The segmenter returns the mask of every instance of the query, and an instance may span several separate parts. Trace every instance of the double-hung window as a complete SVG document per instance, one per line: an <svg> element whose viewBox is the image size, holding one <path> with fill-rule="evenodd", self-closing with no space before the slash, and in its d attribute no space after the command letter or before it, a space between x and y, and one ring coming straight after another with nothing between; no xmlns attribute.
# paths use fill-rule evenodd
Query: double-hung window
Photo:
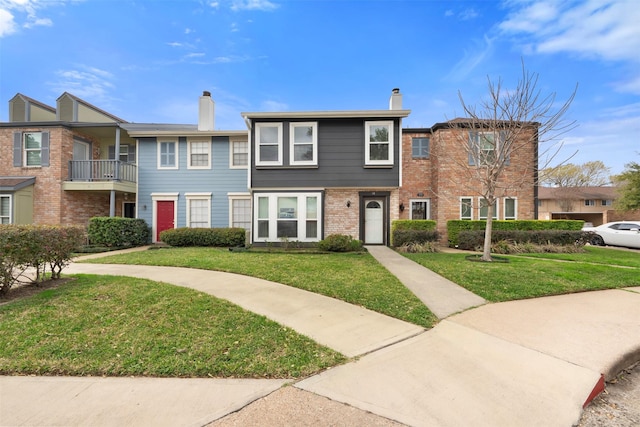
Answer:
<svg viewBox="0 0 640 427"><path fill-rule="evenodd" d="M429 147L430 139L426 137L420 137L418 138L412 138L412 158L429 158Z"/></svg>
<svg viewBox="0 0 640 427"><path fill-rule="evenodd" d="M240 195L239 193L236 195L229 194L230 208L230 227L243 228L250 231L251 223L251 200L249 195Z"/></svg>
<svg viewBox="0 0 640 427"><path fill-rule="evenodd" d="M185 196L187 204L187 227L196 228L206 228L210 227L211 221L211 193L186 193Z"/></svg>
<svg viewBox="0 0 640 427"><path fill-rule="evenodd" d="M10 195L0 195L0 224L11 224L11 203L12 199Z"/></svg>
<svg viewBox="0 0 640 427"><path fill-rule="evenodd" d="M473 220L473 202L471 197L460 197L460 220Z"/></svg>
<svg viewBox="0 0 640 427"><path fill-rule="evenodd" d="M24 166L42 166L42 132L27 132L23 134L24 136Z"/></svg>
<svg viewBox="0 0 640 427"><path fill-rule="evenodd" d="M393 165L394 160L393 155L394 149L393 138L393 121L369 121L365 123L365 165L369 165L373 166L380 165Z"/></svg>
<svg viewBox="0 0 640 427"><path fill-rule="evenodd" d="M188 141L188 169L211 169L211 141Z"/></svg>
<svg viewBox="0 0 640 427"><path fill-rule="evenodd" d="M604 206L612 206L613 202L612 200L608 199L605 199L601 200L601 205Z"/></svg>
<svg viewBox="0 0 640 427"><path fill-rule="evenodd" d="M504 220L516 220L517 218L517 199L515 198L505 198L504 201Z"/></svg>
<svg viewBox="0 0 640 427"><path fill-rule="evenodd" d="M231 141L231 155L230 168L246 168L248 165L248 141Z"/></svg>
<svg viewBox="0 0 640 427"><path fill-rule="evenodd" d="M480 132L470 132L469 149L469 165L474 165L485 166L495 164L499 155L503 156L506 154L501 151L505 148L502 146L504 137L501 131L482 131ZM508 155L504 160L508 164L509 160Z"/></svg>
<svg viewBox="0 0 640 427"><path fill-rule="evenodd" d="M317 165L317 122L292 122L289 129L290 147L290 165Z"/></svg>
<svg viewBox="0 0 640 427"><path fill-rule="evenodd" d="M158 169L178 169L178 145L176 141L169 140L165 141L162 140L158 142Z"/></svg>
<svg viewBox="0 0 640 427"><path fill-rule="evenodd" d="M590 206L594 206L596 205L595 200L586 199L585 198L584 205L588 207Z"/></svg>
<svg viewBox="0 0 640 427"><path fill-rule="evenodd" d="M488 216L488 209L489 207L486 200L483 198L479 198L479 219L482 220L486 220ZM493 208L493 213L492 218L494 219L498 219L498 212L499 204L497 199Z"/></svg>
<svg viewBox="0 0 640 427"><path fill-rule="evenodd" d="M282 133L282 123L257 123L255 127L256 149L256 166L281 166L283 161L282 158L282 142L283 138Z"/></svg>

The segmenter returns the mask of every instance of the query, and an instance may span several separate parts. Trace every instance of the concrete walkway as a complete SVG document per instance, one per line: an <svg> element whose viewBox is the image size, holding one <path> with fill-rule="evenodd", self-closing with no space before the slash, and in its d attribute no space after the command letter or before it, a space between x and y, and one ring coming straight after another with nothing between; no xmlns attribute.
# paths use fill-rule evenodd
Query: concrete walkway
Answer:
<svg viewBox="0 0 640 427"><path fill-rule="evenodd" d="M640 358L640 288L603 291L485 305L454 315L448 315L480 304L414 262L402 263L391 250L370 250L375 257L409 286L427 305L432 304L445 319L429 331L349 304L267 281L223 273L189 269L73 263L64 273L118 274L142 277L197 289L225 299L273 319L343 353L356 357L353 361L290 385L296 390L324 401L314 400L321 418L311 419L312 410L279 389L286 381L197 379L15 377L0 377L0 426L54 425L85 426L152 425L157 426L203 426L237 410L243 425L373 425L370 419L353 412L361 410L411 426L571 426L578 421L583 405L604 379ZM438 304L434 295L468 302ZM437 281L437 293L427 288Z"/></svg>

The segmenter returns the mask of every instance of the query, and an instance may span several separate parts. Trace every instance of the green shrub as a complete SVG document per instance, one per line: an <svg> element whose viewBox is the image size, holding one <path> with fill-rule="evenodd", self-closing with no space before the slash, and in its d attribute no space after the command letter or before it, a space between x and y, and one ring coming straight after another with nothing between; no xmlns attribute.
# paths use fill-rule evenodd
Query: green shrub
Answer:
<svg viewBox="0 0 640 427"><path fill-rule="evenodd" d="M406 243L396 248L397 251L401 253L435 253L439 252L437 246L436 242L425 242L423 243Z"/></svg>
<svg viewBox="0 0 640 427"><path fill-rule="evenodd" d="M362 242L353 238L352 236L339 234L333 234L328 236L324 239L318 242L318 249L323 251L338 252L354 252L363 251Z"/></svg>
<svg viewBox="0 0 640 427"><path fill-rule="evenodd" d="M506 253L501 251L501 247L517 244L525 244L529 243L537 245L578 246L584 246L589 240L590 234L582 231L568 230L494 230L492 233L492 247L496 247L497 253ZM458 236L458 248L465 250L477 250L483 247L484 241L484 230L478 230L476 231L461 231Z"/></svg>
<svg viewBox="0 0 640 427"><path fill-rule="evenodd" d="M563 230L578 231L582 229L584 221L578 220L495 220L492 222L493 232L500 230L526 230L530 231L553 230ZM447 233L449 246L455 247L460 244L458 236L461 231L485 230L486 224L485 220L451 220L447 222Z"/></svg>
<svg viewBox="0 0 640 427"><path fill-rule="evenodd" d="M95 217L90 219L88 229L88 235L90 243L94 245L102 245L108 247L133 247L146 245L150 242L151 236L151 232L145 221L141 219L114 217Z"/></svg>
<svg viewBox="0 0 640 427"><path fill-rule="evenodd" d="M432 220L394 220L392 223L392 232L396 230L424 230L426 231L431 230L435 230L437 225L436 221Z"/></svg>
<svg viewBox="0 0 640 427"><path fill-rule="evenodd" d="M193 228L184 227L165 230L160 233L160 240L165 243L171 246L181 247L190 246L217 247L231 247L244 246L245 242L245 234L246 232L244 228Z"/></svg>
<svg viewBox="0 0 640 427"><path fill-rule="evenodd" d="M438 233L435 231L436 227L436 221L430 220L396 220L392 222L391 233L392 245L398 247L408 243L421 243L437 241L439 237Z"/></svg>

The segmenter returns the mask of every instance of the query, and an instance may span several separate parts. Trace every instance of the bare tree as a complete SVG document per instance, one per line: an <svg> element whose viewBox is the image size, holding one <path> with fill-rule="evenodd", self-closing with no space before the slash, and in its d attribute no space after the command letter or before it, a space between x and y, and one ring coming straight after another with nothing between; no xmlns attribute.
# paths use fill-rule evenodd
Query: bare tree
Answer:
<svg viewBox="0 0 640 427"><path fill-rule="evenodd" d="M459 91L459 98L466 118L452 120L448 122L454 130L458 144L464 149L467 159L457 156L458 167L466 174L466 179L461 184L470 192L479 196L486 211L486 225L482 261L492 261L491 252L492 221L497 200L519 189L532 188L537 184L541 161L546 166L556 157L562 145L558 138L576 127L575 121L567 121L563 118L576 94L577 86L565 102L557 107L555 93L543 96L538 88L538 74L527 71L522 63L522 75L514 89L505 89L501 78L494 82L488 77L488 98L481 101L478 106L466 103Z"/></svg>
<svg viewBox="0 0 640 427"><path fill-rule="evenodd" d="M547 168L540 171L540 183L551 188L563 212L572 212L575 204L582 196L580 191L576 191L583 187L599 187L611 184L610 168L606 166L602 161L598 160L584 163L580 165L569 163Z"/></svg>

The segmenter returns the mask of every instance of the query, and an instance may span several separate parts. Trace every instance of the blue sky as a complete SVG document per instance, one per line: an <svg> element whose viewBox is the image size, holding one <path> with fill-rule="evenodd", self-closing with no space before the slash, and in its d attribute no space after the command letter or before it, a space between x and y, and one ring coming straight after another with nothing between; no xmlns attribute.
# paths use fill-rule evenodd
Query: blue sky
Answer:
<svg viewBox="0 0 640 427"><path fill-rule="evenodd" d="M404 96L403 107L413 112L402 124L406 127L426 127L462 115L458 91L468 104L478 104L487 94L487 78L503 80L505 89L513 88L521 74L521 60L529 71L539 74L538 86L543 94L557 93L558 101L565 101L578 83L578 93L566 117L580 125L562 138L564 146L554 162L565 160L577 150L572 164L601 159L616 174L630 161L640 162L640 8L635 0L557 1L507 0L503 1L263 0L155 1L145 0L0 0L0 121L8 121L8 101L18 92L55 107L55 100L66 91L130 122L196 123L198 99L204 89L210 91L216 103L216 128L228 130L246 129L240 112L387 109L391 89L399 87Z"/></svg>

